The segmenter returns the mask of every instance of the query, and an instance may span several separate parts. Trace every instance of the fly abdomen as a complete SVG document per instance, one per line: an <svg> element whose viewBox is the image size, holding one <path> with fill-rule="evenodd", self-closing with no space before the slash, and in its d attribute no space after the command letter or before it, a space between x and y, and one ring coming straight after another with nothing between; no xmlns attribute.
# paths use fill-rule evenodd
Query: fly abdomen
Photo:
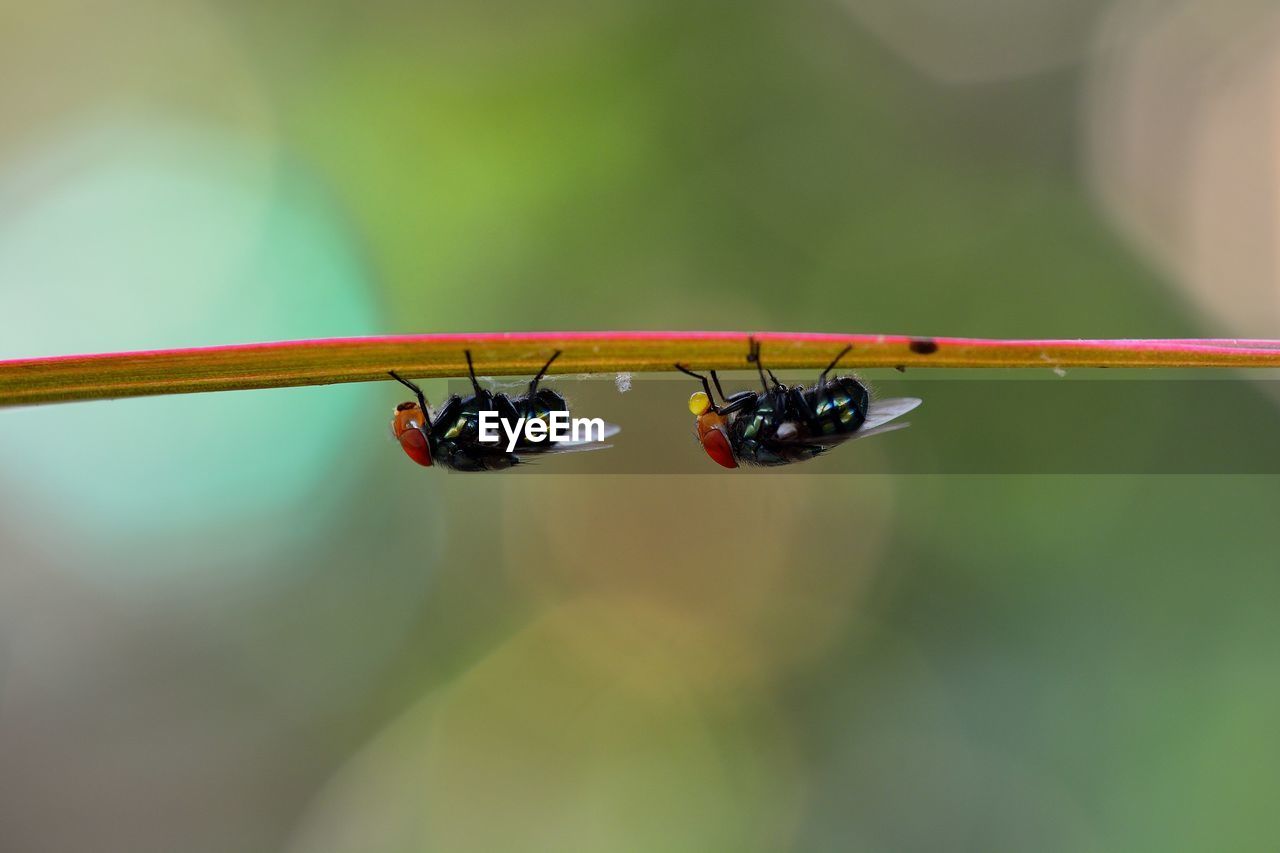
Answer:
<svg viewBox="0 0 1280 853"><path fill-rule="evenodd" d="M856 431L865 422L869 400L869 394L865 386L853 377L843 376L828 381L806 392L806 397L814 413L811 430L818 435L831 435Z"/></svg>

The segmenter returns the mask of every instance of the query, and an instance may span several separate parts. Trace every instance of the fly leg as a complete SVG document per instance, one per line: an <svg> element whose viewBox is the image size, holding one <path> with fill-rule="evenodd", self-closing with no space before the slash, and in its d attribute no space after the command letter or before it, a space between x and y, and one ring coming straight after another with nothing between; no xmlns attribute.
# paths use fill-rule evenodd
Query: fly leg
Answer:
<svg viewBox="0 0 1280 853"><path fill-rule="evenodd" d="M820 405L826 394L826 390L827 376L836 366L845 355L852 350L853 345L847 345L819 375L817 383L814 390L814 402Z"/></svg>
<svg viewBox="0 0 1280 853"><path fill-rule="evenodd" d="M678 371L699 380L702 385L709 402L711 411L720 411L715 402L715 398L712 393L711 386L706 376L694 372L680 364L677 363L672 366ZM717 388L720 386L717 380ZM720 393L723 399L723 392Z"/></svg>
<svg viewBox="0 0 1280 853"><path fill-rule="evenodd" d="M464 350L468 366L469 377L473 387L475 397L481 409L488 408L492 405L493 397L493 393L490 391L481 387L476 376L470 350Z"/></svg>
<svg viewBox="0 0 1280 853"><path fill-rule="evenodd" d="M430 436L432 428L432 420L430 411L428 408L424 393L419 386L412 382L401 377L393 371L389 371L389 375L397 381L407 387L414 393L422 414L422 422L420 429L426 436Z"/></svg>
<svg viewBox="0 0 1280 853"><path fill-rule="evenodd" d="M458 415L461 408L461 398L456 395L451 395L449 399L443 405L430 425L433 431L447 428L452 426Z"/></svg>
<svg viewBox="0 0 1280 853"><path fill-rule="evenodd" d="M521 418L520 414L515 405L506 394L496 394L493 400L493 407L502 422L510 425L509 428L515 429ZM502 430L499 441L510 441L504 436L508 435L504 429ZM521 439L517 435L517 443Z"/></svg>
<svg viewBox="0 0 1280 853"><path fill-rule="evenodd" d="M757 393L749 391L741 391L730 397L723 392L715 371L710 372L716 388L725 404L719 406L715 405L709 381L706 376L694 372L677 363L674 367L679 371L697 379L702 383L705 393L711 403L710 410L724 416L737 413L756 401Z"/></svg>
<svg viewBox="0 0 1280 853"><path fill-rule="evenodd" d="M539 382L542 380L552 363L562 354L562 350L556 350L534 378L530 384L529 389L530 397L536 393Z"/></svg>
<svg viewBox="0 0 1280 853"><path fill-rule="evenodd" d="M820 374L818 384L820 388L825 384L827 375L831 372L845 355L852 350L853 346L849 345L844 348Z"/></svg>
<svg viewBox="0 0 1280 853"><path fill-rule="evenodd" d="M761 383L766 394L769 390L768 382L765 377L765 373L760 361L760 343L752 337L749 340L749 349L747 357L747 361L756 365Z"/></svg>
<svg viewBox="0 0 1280 853"><path fill-rule="evenodd" d="M718 409L719 414L726 416L736 413L745 409L748 405L756 402L758 398L755 392L747 391L743 391L736 394L730 399L726 400L726 404Z"/></svg>
<svg viewBox="0 0 1280 853"><path fill-rule="evenodd" d="M749 339L749 351L747 357L747 361L756 365L763 388L766 393L770 390L766 375L773 383L775 388L786 388L769 369L763 367L761 359L761 343L753 337Z"/></svg>
<svg viewBox="0 0 1280 853"><path fill-rule="evenodd" d="M397 381L410 389L415 395L418 403L423 413L424 419L429 417L429 413L424 394L420 387L414 383L401 377L393 371L389 371L389 375Z"/></svg>
<svg viewBox="0 0 1280 853"><path fill-rule="evenodd" d="M710 375L714 383L715 387L721 398L727 401L728 398L723 391L716 371L711 369Z"/></svg>
<svg viewBox="0 0 1280 853"><path fill-rule="evenodd" d="M474 367L470 350L468 348L464 353L467 361L469 377L474 389L475 396L481 396L483 390L478 382Z"/></svg>
<svg viewBox="0 0 1280 853"><path fill-rule="evenodd" d="M785 399L788 408L792 410L807 423L814 421L817 416L813 407L805 396L803 389L799 387L788 389Z"/></svg>

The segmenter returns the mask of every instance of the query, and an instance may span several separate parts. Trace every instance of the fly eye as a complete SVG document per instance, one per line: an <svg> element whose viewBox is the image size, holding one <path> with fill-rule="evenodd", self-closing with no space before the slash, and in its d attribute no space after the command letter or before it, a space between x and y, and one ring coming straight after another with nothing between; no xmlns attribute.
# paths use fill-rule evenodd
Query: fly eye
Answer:
<svg viewBox="0 0 1280 853"><path fill-rule="evenodd" d="M412 429L400 434L399 441L406 454L417 463L425 467L430 467L433 463L430 445L425 435L420 430Z"/></svg>
<svg viewBox="0 0 1280 853"><path fill-rule="evenodd" d="M723 429L719 428L706 430L701 437L702 446L709 456L718 464L726 468L738 468L738 462L734 457L730 443Z"/></svg>
<svg viewBox="0 0 1280 853"><path fill-rule="evenodd" d="M707 394L702 391L697 391L691 395L688 405L689 411L695 415L701 415L707 411L710 407L710 400Z"/></svg>

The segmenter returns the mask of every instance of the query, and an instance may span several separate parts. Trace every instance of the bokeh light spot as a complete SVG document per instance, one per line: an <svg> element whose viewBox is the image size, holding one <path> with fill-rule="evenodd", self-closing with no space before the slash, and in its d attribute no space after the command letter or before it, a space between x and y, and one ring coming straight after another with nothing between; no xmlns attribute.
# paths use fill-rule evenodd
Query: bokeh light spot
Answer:
<svg viewBox="0 0 1280 853"><path fill-rule="evenodd" d="M333 206L309 176L281 161L280 153L246 141L180 129L147 127L76 133L78 142L19 165L0 182L0 342L0 354L7 357L371 333L376 316L362 264ZM182 532L216 534L248 520L265 538L250 535L221 556L247 555L275 536L269 514L340 487L331 480L332 459L370 389L346 388L183 396L6 411L0 425L0 471L5 515L40 543L55 540L65 547L157 542ZM162 559L158 545L99 565L134 566ZM164 558L165 567L200 565L197 535L178 560Z"/></svg>

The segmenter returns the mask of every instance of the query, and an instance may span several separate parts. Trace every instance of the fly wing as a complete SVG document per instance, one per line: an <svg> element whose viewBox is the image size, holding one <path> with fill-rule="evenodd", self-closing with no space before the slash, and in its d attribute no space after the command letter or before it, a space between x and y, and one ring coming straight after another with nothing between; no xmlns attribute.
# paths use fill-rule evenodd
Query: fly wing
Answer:
<svg viewBox="0 0 1280 853"><path fill-rule="evenodd" d="M612 437L621 431L621 427L615 424L604 422L602 431L598 439L581 440L575 441L557 442L554 446L559 449L582 446L590 444L597 444ZM589 435L592 431L587 430Z"/></svg>
<svg viewBox="0 0 1280 853"><path fill-rule="evenodd" d="M881 426L917 408L923 401L918 398L903 397L874 400L870 403L865 421L856 434L860 437Z"/></svg>
<svg viewBox="0 0 1280 853"><path fill-rule="evenodd" d="M869 406L867 417L857 431L819 435L808 434L798 423L790 421L780 425L773 440L786 445L810 445L828 449L848 441L884 434L908 427L910 422L889 423L895 419L917 408L923 402L918 398L891 398L874 402Z"/></svg>
<svg viewBox="0 0 1280 853"><path fill-rule="evenodd" d="M860 429L855 432L849 432L824 435L810 435L784 440L782 444L799 445L811 445L829 449L845 442L883 434L907 428L911 422L901 422L899 423L887 424L869 429Z"/></svg>
<svg viewBox="0 0 1280 853"><path fill-rule="evenodd" d="M614 446L604 442L620 432L621 427L615 424L605 422L602 432L598 440L594 438L588 440L568 441L552 443L544 448L540 447L533 449L523 448L518 452L525 453L531 452L543 454L581 452L605 449ZM589 434L594 433L590 429Z"/></svg>
<svg viewBox="0 0 1280 853"><path fill-rule="evenodd" d="M562 443L542 452L545 454L559 454L594 451L612 448L612 444L600 442L580 442L578 443Z"/></svg>
<svg viewBox="0 0 1280 853"><path fill-rule="evenodd" d="M910 426L910 422L905 421L897 423L887 424L869 429L861 429L852 436L853 439L860 439L876 435L884 434L904 429Z"/></svg>

